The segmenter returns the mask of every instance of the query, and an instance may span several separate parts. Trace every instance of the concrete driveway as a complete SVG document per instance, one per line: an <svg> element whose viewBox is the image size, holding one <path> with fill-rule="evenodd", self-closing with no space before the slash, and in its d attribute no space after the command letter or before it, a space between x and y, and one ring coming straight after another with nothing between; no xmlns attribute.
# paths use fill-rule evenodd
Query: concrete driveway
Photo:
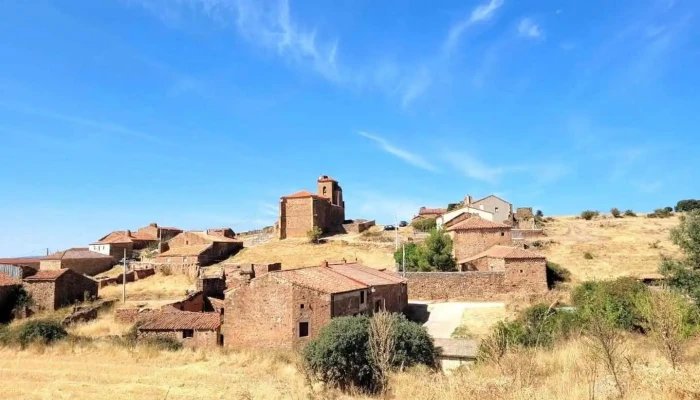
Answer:
<svg viewBox="0 0 700 400"><path fill-rule="evenodd" d="M466 309L482 309L503 308L506 306L501 302L441 302L419 301L410 301L411 304L421 305L427 305L427 310L429 314L428 319L424 324L427 329L429 334L434 338L450 338L455 329L462 324L462 318Z"/></svg>

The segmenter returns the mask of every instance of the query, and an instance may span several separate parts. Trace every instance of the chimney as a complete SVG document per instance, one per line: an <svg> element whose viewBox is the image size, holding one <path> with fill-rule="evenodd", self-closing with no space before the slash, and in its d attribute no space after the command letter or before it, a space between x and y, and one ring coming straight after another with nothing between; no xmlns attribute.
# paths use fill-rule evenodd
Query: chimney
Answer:
<svg viewBox="0 0 700 400"><path fill-rule="evenodd" d="M131 231L130 230L126 230L126 235L130 237L131 235Z"/></svg>
<svg viewBox="0 0 700 400"><path fill-rule="evenodd" d="M473 197L471 195L467 195L465 199L465 203L467 203L464 205L471 205L473 201Z"/></svg>
<svg viewBox="0 0 700 400"><path fill-rule="evenodd" d="M329 265L330 264L326 261L324 261L321 263L321 267L323 267L327 268Z"/></svg>

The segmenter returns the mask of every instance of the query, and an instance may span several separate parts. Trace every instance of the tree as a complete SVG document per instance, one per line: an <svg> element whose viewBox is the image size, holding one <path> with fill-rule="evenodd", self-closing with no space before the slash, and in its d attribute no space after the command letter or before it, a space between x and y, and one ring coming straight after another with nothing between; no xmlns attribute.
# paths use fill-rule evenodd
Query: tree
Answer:
<svg viewBox="0 0 700 400"><path fill-rule="evenodd" d="M314 243L318 243L320 238L322 234L322 232L320 228L316 226L314 226L311 230L307 231L307 236L310 242Z"/></svg>
<svg viewBox="0 0 700 400"><path fill-rule="evenodd" d="M695 210L685 215L681 215L679 225L671 230L671 239L673 243L680 247L688 262L693 269L700 269L700 210Z"/></svg>
<svg viewBox="0 0 700 400"><path fill-rule="evenodd" d="M619 218L621 217L621 213L619 209L614 207L611 209L611 213L614 218Z"/></svg>
<svg viewBox="0 0 700 400"><path fill-rule="evenodd" d="M415 243L406 243L403 248L399 248L394 254L394 259L397 265L402 265L404 259L404 255L403 253L405 248L405 265L406 271L419 271L419 246Z"/></svg>
<svg viewBox="0 0 700 400"><path fill-rule="evenodd" d="M420 270L425 271L435 270L447 272L456 270L456 261L452 255L453 245L452 239L441 229L433 229L430 234L426 239L422 247L419 248L418 266Z"/></svg>
<svg viewBox="0 0 700 400"><path fill-rule="evenodd" d="M542 211L541 210L537 210L535 214L535 217L540 218L542 218L544 216Z"/></svg>
<svg viewBox="0 0 700 400"><path fill-rule="evenodd" d="M660 271L667 279L667 283L671 286L687 294L695 300L696 304L700 305L700 210L694 210L685 215L681 215L679 225L671 230L671 239L673 243L679 246L683 254L683 258L678 260L666 257L661 260Z"/></svg>
<svg viewBox="0 0 700 400"><path fill-rule="evenodd" d="M591 220L599 215L599 212L597 211L590 210L586 210L582 212L581 213L580 217L585 220Z"/></svg>
<svg viewBox="0 0 700 400"><path fill-rule="evenodd" d="M690 199L686 200L682 200L678 202L675 208L676 213L677 212L689 212L695 210L700 210L700 200L694 199Z"/></svg>
<svg viewBox="0 0 700 400"><path fill-rule="evenodd" d="M629 209L624 212L624 216L629 217L635 217L637 216L635 212L633 210Z"/></svg>

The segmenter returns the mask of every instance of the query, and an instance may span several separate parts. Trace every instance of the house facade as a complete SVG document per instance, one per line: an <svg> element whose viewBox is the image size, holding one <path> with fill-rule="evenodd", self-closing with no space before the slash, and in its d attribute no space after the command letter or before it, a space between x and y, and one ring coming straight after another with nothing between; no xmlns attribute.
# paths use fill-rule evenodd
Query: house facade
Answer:
<svg viewBox="0 0 700 400"><path fill-rule="evenodd" d="M70 269L81 274L93 276L108 270L115 264L114 258L110 256L92 251L87 248L72 248L64 251L60 251L45 257L40 262L39 270L53 270Z"/></svg>
<svg viewBox="0 0 700 400"><path fill-rule="evenodd" d="M462 205L489 212L493 214L493 221L502 223L513 220L513 205L497 196L493 195L490 195L474 201L471 195L467 195Z"/></svg>
<svg viewBox="0 0 700 400"><path fill-rule="evenodd" d="M182 343L185 347L210 348L216 347L222 344L223 339L220 334L221 320L221 315L216 312L161 311L149 314L137 329L138 337L142 339L153 338L169 338Z"/></svg>
<svg viewBox="0 0 700 400"><path fill-rule="evenodd" d="M345 218L345 204L342 189L337 181L327 175L323 175L317 179L317 195L307 191L302 191L280 198L279 217L276 227L278 239L284 239L290 237L306 237L308 231L316 227L320 228L323 233L340 231Z"/></svg>
<svg viewBox="0 0 700 400"><path fill-rule="evenodd" d="M477 254L457 261L461 271L504 272L506 289L522 292L541 293L548 291L546 272L546 258L539 254L518 247L497 245Z"/></svg>
<svg viewBox="0 0 700 400"><path fill-rule="evenodd" d="M188 264L207 265L224 260L243 248L243 242L234 238L232 229L225 230L215 229L217 230L199 231L189 231L180 233L169 241L164 246L164 251L154 258L152 262L166 264Z"/></svg>
<svg viewBox="0 0 700 400"><path fill-rule="evenodd" d="M397 275L353 264L338 266L326 264L321 266L291 270L273 271L254 279L247 285L228 291L225 298L226 316L222 330L227 348L299 348L318 336L321 328L329 323L334 317L373 313L380 309L396 312L402 311L407 303L408 294L405 280Z"/></svg>
<svg viewBox="0 0 700 400"><path fill-rule="evenodd" d="M453 255L458 260L464 259L480 253L496 245L512 245L512 240L511 227L507 225L483 219L477 216L474 216L447 228L447 232L451 237L453 241Z"/></svg>
<svg viewBox="0 0 700 400"><path fill-rule="evenodd" d="M36 274L26 278L23 281L23 286L31 295L36 307L40 310L54 310L74 303L83 301L87 298L95 298L98 294L98 283L94 280L82 274L76 272L70 269L58 269L54 270L40 270Z"/></svg>
<svg viewBox="0 0 700 400"><path fill-rule="evenodd" d="M445 224L449 224L456 219L461 216L466 215L467 217L474 216L478 216L488 221L494 221L494 215L492 212L469 206L465 206L448 212L443 213L436 218L436 226L439 228L443 227Z"/></svg>

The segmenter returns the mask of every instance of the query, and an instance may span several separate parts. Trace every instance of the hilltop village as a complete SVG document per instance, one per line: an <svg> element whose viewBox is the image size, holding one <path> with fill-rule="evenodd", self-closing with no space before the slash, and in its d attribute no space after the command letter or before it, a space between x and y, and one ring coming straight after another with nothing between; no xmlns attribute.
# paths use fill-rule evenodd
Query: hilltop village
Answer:
<svg viewBox="0 0 700 400"><path fill-rule="evenodd" d="M0 308L8 306L9 293L20 286L34 299L31 306L14 310L12 316L18 318L71 305L80 313L85 313L77 303L100 298L100 290L113 285L124 285L127 299L131 282L151 279L155 274L184 275L196 281L196 288L180 300L156 307L118 305L113 318L121 323L138 323L138 334L143 337L166 336L192 347L269 348L298 348L317 336L320 329L336 317L385 311L408 313L409 301L496 300L511 294L545 294L548 290L545 257L525 248L528 240L543 235L530 208L518 208L494 195L477 200L470 196L445 208L419 208L410 225L400 229L415 231L416 221L431 221L452 239L456 268L451 272L427 272L405 271L399 263L393 269L367 265L358 259L327 260L318 265L287 269L284 258L271 263L233 263L229 260L244 248L244 239L229 227L188 231L155 223L133 230L117 230L106 234L83 248L73 248L36 258L0 259ZM324 174L317 179L315 193L304 190L280 197L278 222L266 231L271 240L305 240L309 232L318 231L322 238L331 238L335 235L360 235L375 227L375 221L346 219L343 191L338 181ZM116 274L107 272L123 265L127 268ZM10 316L10 310L4 310L3 315Z"/></svg>

